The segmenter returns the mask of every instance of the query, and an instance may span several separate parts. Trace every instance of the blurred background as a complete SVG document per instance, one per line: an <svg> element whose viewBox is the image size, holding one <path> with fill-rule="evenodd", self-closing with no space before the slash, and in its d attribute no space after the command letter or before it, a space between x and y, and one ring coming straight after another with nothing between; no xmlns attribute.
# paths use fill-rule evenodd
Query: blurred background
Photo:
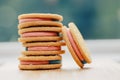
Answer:
<svg viewBox="0 0 120 80"><path fill-rule="evenodd" d="M19 36L17 27L18 23L18 15L28 13L53 13L62 15L64 17L63 24L67 26L69 22L75 22L82 34L85 39L87 46L90 51L93 62L96 65L100 62L96 63L93 61L95 61L100 59L105 65L109 64L106 68L103 64L103 66L96 68L95 66L95 71L92 71L96 73L96 69L100 69L97 71L103 71L101 72L106 74L107 74L111 72L115 75L120 73L116 73L116 72L120 72L120 67L119 69L113 66L114 64L110 62L106 63L105 63L107 59L109 59L114 60L115 64L119 63L120 65L120 0L0 0L0 68L1 76L5 78L10 78L8 77L4 77L9 75L11 78L9 70L13 72L12 69L15 69L14 71L17 71L16 68L18 65L15 64L19 64L18 59L18 58L26 48L22 46L22 44L17 41ZM62 57L63 57L63 64L70 64L70 67L74 65L78 67L72 58L66 46L62 47L66 52ZM120 76L114 77L112 78L100 73L100 72L97 72L100 78L97 79L101 79L102 74L104 78L104 79L108 80L111 79L116 80L120 80L120 79L115 79ZM23 77L27 78L27 76L32 74L24 75L24 72L21 77L21 75L17 76L17 78ZM74 76L76 77L77 72L73 72ZM3 70L8 70L7 75L5 71ZM37 76L35 75L31 76L33 77L33 78ZM11 70L11 65L14 66ZM16 78L15 75L11 74L12 75ZM105 77L109 78L110 79L106 79ZM1 80L7 80L5 79L0 79ZM71 70L68 72L71 73ZM67 65L63 65L63 67L65 66ZM105 73L105 71L109 71L107 72ZM85 68L88 70L90 69ZM19 72L15 73L18 74L18 73ZM58 75L60 75L59 72ZM13 62L12 64L10 63ZM6 68L1 68L4 67ZM67 71L69 70L64 70Z"/></svg>
<svg viewBox="0 0 120 80"><path fill-rule="evenodd" d="M18 20L17 19L18 15L25 13L56 13L62 15L64 18L64 22L63 20L64 25L67 25L70 21L75 22L76 24L79 28L85 39L116 39L120 38L120 0L28 0L0 0L0 42L17 41L18 36L17 29Z"/></svg>

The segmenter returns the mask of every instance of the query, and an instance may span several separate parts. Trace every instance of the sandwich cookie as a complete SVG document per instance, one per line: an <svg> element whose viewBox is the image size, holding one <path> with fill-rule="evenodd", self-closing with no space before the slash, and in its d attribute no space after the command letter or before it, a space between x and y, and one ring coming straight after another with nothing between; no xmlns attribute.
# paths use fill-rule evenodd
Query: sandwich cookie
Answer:
<svg viewBox="0 0 120 80"><path fill-rule="evenodd" d="M34 20L38 21L39 20L45 20L49 21L47 20L56 21L62 21L63 19L64 18L60 15L56 14L45 13L47 14L41 13L42 14L36 13L32 13L28 14L23 14L19 16L18 15L19 23L25 22L27 19L27 21L30 20L28 21Z"/></svg>
<svg viewBox="0 0 120 80"><path fill-rule="evenodd" d="M25 69L26 70L30 70L43 69L57 69L61 67L61 56L60 55L57 55L53 56L23 56L19 57L20 63L19 68L23 70Z"/></svg>
<svg viewBox="0 0 120 80"><path fill-rule="evenodd" d="M60 37L59 38L58 33L54 32L28 32L30 33L25 33L21 34L21 37L19 39L20 42L27 42L40 41L58 41L62 39L62 37Z"/></svg>
<svg viewBox="0 0 120 80"><path fill-rule="evenodd" d="M77 63L80 68L83 68L84 64L88 63L92 63L91 62L90 54L86 46L83 38L80 32L77 27L74 23L69 23L68 27L69 25L69 28L66 28L64 25L63 30L63 39L64 39L69 50L76 63Z"/></svg>
<svg viewBox="0 0 120 80"><path fill-rule="evenodd" d="M65 51L60 49L62 47L60 46L65 46L65 42L59 42L61 41L57 42L41 42L27 43L23 43L23 46L26 47L26 51L23 51L22 54L27 55L50 55L63 54L65 53ZM40 48L41 48L41 49L40 50ZM56 48L56 49L55 50L55 48Z"/></svg>

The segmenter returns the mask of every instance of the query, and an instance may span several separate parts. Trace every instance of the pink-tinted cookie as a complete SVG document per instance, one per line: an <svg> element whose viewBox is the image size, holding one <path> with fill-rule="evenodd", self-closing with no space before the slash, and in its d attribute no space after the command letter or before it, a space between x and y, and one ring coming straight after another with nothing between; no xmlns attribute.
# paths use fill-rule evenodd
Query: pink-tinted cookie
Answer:
<svg viewBox="0 0 120 80"><path fill-rule="evenodd" d="M78 48L78 47L75 42L69 30L70 29L66 29L66 30L68 37L73 49L80 60L80 61L84 61L83 57L82 57L81 53Z"/></svg>
<svg viewBox="0 0 120 80"><path fill-rule="evenodd" d="M23 65L42 65L49 64L49 61L20 61L20 64Z"/></svg>
<svg viewBox="0 0 120 80"><path fill-rule="evenodd" d="M39 61L31 61L27 60L29 61L20 61L20 64L23 65L41 65L54 64L60 64L61 62L61 60L51 60L47 61L49 60Z"/></svg>
<svg viewBox="0 0 120 80"><path fill-rule="evenodd" d="M57 33L55 32L27 32L29 33L24 33L20 36L25 37L36 37L49 36L57 36Z"/></svg>

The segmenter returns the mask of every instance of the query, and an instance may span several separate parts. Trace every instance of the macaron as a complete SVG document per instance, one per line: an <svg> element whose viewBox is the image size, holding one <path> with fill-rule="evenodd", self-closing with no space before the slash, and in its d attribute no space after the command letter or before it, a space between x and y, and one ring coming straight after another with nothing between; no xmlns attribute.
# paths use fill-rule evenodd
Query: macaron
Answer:
<svg viewBox="0 0 120 80"><path fill-rule="evenodd" d="M90 53L86 45L82 35L80 31L78 29L76 25L72 22L68 24L69 28L68 29L65 25L62 30L63 32L63 39L64 39L69 50L73 58L80 68L83 68L86 63L91 63L92 61L90 55Z"/></svg>
<svg viewBox="0 0 120 80"><path fill-rule="evenodd" d="M57 69L61 67L62 66L61 61L62 57L59 55L56 55L52 56L23 56L19 57L20 62L19 67L21 70L31 70L44 69Z"/></svg>
<svg viewBox="0 0 120 80"><path fill-rule="evenodd" d="M65 42L59 42L61 41L57 42L41 42L27 43L23 43L23 46L26 47L26 51L23 51L22 54L30 56L31 55L36 55L34 56L43 55L54 55L59 54L63 54L66 52L63 50L61 50L61 46L65 46L66 45Z"/></svg>

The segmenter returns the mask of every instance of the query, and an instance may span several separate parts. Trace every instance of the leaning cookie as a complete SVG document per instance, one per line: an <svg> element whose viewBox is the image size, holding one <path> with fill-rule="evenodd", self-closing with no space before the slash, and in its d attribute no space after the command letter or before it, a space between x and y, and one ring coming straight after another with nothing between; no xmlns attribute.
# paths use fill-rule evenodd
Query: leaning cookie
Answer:
<svg viewBox="0 0 120 80"><path fill-rule="evenodd" d="M20 63L19 68L23 70L31 70L44 69L57 69L61 67L61 56L60 55L57 55L53 56L23 56L19 57Z"/></svg>
<svg viewBox="0 0 120 80"><path fill-rule="evenodd" d="M81 34L77 27L74 23L69 23L69 28L66 28L64 25L63 30L63 39L65 40L66 44L68 47L69 51L70 51L72 56L76 62L79 66L79 67L83 68L84 64L88 63L92 63L91 62L90 54L86 46L85 47L85 43Z"/></svg>

